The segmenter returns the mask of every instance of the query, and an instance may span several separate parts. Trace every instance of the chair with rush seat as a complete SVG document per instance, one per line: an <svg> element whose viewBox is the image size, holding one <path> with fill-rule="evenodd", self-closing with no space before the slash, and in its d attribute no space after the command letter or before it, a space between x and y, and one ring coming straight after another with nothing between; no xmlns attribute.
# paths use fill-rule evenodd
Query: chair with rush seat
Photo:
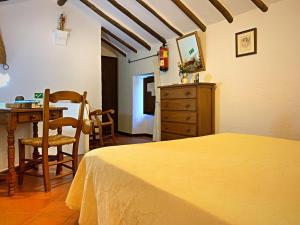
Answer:
<svg viewBox="0 0 300 225"><path fill-rule="evenodd" d="M24 174L36 176L43 176L45 190L46 192L51 190L50 180L66 176L73 174L74 177L78 164L78 154L79 140L82 127L83 116L87 93L85 91L82 96L78 93L71 91L61 91L50 93L50 89L46 89L44 94L43 117L43 136L35 138L19 139L19 165L20 169L19 176L19 185L23 184L23 178ZM66 101L80 105L77 118L69 117L61 117L56 119L50 120L49 111L49 103L56 103L62 101ZM43 171L43 175L36 175L36 174L27 172L28 168L26 168L26 162L30 162L33 160L25 158L25 145L41 148L41 153L39 161L42 165ZM49 161L48 147L57 147L57 156L55 157L55 161ZM62 135L62 128L67 126L75 129L75 136ZM62 146L72 144L72 155L63 151ZM56 176L50 178L49 169L52 166L57 166ZM58 130L58 135L49 135L49 130ZM62 167L72 170L66 173L62 173ZM72 161L72 166L65 164Z"/></svg>
<svg viewBox="0 0 300 225"><path fill-rule="evenodd" d="M116 112L112 109L111 109L104 111L98 109L91 112L90 113L90 119L93 121L92 126L92 131L91 135L93 139L93 144L95 144L96 140L96 136L99 135L99 139L101 147L104 146L104 137L111 137L114 144L118 143L116 141L116 140L114 128L114 121L112 117L112 113L113 114ZM103 133L103 128L108 128L110 133L109 134L109 135L104 136ZM103 121L104 117L106 117L107 121Z"/></svg>

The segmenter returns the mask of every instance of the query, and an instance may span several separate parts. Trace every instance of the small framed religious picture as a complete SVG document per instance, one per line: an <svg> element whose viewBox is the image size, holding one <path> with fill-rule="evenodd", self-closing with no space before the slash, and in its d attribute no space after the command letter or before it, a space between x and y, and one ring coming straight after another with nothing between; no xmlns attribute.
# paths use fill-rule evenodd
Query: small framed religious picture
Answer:
<svg viewBox="0 0 300 225"><path fill-rule="evenodd" d="M246 30L235 34L236 48L236 57L246 56L249 55L256 54L257 52L257 28L253 28L253 29Z"/></svg>

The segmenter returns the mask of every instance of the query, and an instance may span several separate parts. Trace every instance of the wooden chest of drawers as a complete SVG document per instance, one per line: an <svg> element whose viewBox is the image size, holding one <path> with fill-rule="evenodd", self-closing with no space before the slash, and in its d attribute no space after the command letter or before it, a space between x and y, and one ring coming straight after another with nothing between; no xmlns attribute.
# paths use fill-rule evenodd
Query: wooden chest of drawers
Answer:
<svg viewBox="0 0 300 225"><path fill-rule="evenodd" d="M215 132L214 120L215 108L215 83L200 83L198 84L185 84L179 85L161 86L161 140L170 140L196 136L200 136L212 134Z"/></svg>

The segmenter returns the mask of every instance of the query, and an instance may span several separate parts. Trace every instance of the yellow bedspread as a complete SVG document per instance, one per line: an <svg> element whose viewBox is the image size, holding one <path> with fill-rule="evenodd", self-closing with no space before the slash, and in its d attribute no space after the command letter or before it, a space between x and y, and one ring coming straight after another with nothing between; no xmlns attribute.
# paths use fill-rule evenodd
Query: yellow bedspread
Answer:
<svg viewBox="0 0 300 225"><path fill-rule="evenodd" d="M210 225L300 225L300 141L294 141L249 135L229 134L220 134L209 136L164 142L110 147L104 148L89 152L83 159L73 182L66 202L69 207L73 209L81 210L79 224L84 225Z"/></svg>

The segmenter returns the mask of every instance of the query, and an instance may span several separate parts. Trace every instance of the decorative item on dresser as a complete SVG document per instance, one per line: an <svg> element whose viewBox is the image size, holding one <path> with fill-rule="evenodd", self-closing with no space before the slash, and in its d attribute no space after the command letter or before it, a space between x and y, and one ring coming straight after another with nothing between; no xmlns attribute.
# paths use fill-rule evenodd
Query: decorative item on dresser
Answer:
<svg viewBox="0 0 300 225"><path fill-rule="evenodd" d="M161 140L169 140L214 134L215 130L214 122L215 106L215 89L216 85L213 83L200 83L196 84L179 84L160 87L161 91Z"/></svg>

